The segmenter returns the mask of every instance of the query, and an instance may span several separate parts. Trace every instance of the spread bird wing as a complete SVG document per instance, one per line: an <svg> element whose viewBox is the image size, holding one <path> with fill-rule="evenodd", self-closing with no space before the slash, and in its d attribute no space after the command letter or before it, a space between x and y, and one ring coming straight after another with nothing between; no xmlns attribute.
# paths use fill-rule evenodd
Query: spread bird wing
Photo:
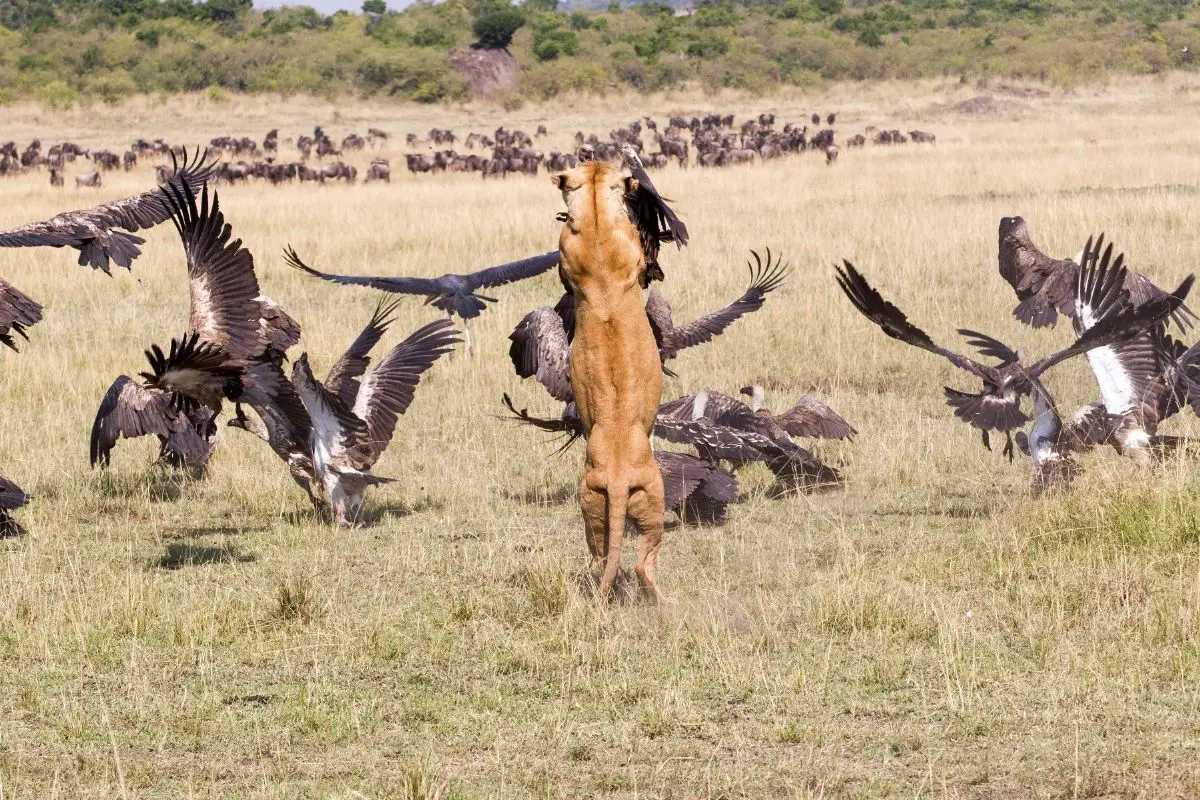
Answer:
<svg viewBox="0 0 1200 800"><path fill-rule="evenodd" d="M723 308L703 316L688 324L675 327L669 325L664 330L661 348L672 356L679 350L707 342L724 331L733 323L745 315L760 310L768 294L778 288L788 276L789 268L779 260L772 261L772 252L767 248L765 265L757 252L751 251L755 264L751 265L747 262L750 271L751 283L741 297Z"/></svg>
<svg viewBox="0 0 1200 800"><path fill-rule="evenodd" d="M256 299L259 309L258 339L260 346L278 356L284 356L287 350L300 343L302 332L300 323L292 317L270 298L261 295Z"/></svg>
<svg viewBox="0 0 1200 800"><path fill-rule="evenodd" d="M181 339L172 338L169 353L165 354L156 344L145 352L152 371L139 373L148 387L172 393L174 405L182 410L194 410L208 398L222 396L230 388L239 385L243 370L242 366L231 362L228 356L217 347L199 340L198 334L192 332Z"/></svg>
<svg viewBox="0 0 1200 800"><path fill-rule="evenodd" d="M695 456L683 453L664 451L654 451L654 457L662 475L664 491L664 509L669 510L679 509L683 504L696 490L712 468L711 464Z"/></svg>
<svg viewBox="0 0 1200 800"><path fill-rule="evenodd" d="M234 361L245 361L262 354L259 331L261 313L258 301L260 294L252 257L239 238L231 241L232 228L226 222L215 193L210 197L207 185L201 190L199 206L190 186L180 190L170 186L162 191L172 209L172 219L183 243L187 262L190 300L189 332L197 334L200 341L218 349Z"/></svg>
<svg viewBox="0 0 1200 800"><path fill-rule="evenodd" d="M1030 420L1020 409L1019 403L1015 403L1004 397L999 397L989 392L975 394L962 392L948 387L943 387L944 394L956 417L965 422L985 432L989 430L1010 431L1024 426Z"/></svg>
<svg viewBox="0 0 1200 800"><path fill-rule="evenodd" d="M574 399L569 373L570 347L562 318L554 309L542 307L532 310L519 322L509 337L511 341L509 355L517 374L522 378L534 376L556 400L566 403Z"/></svg>
<svg viewBox="0 0 1200 800"><path fill-rule="evenodd" d="M674 326L672 309L670 303L657 288L651 288L648 293L645 309L657 346L664 361L675 356L673 351L668 353L665 348L665 344Z"/></svg>
<svg viewBox="0 0 1200 800"><path fill-rule="evenodd" d="M768 453L778 453L778 446L765 437L755 433L721 426L704 419L696 421L679 419L669 415L659 415L656 420L653 432L656 437L675 444L691 445L702 451L707 458L740 461L765 461Z"/></svg>
<svg viewBox="0 0 1200 800"><path fill-rule="evenodd" d="M388 328L394 321L393 315L400 301L396 300L389 303L380 300L370 320L347 350L330 369L325 381L325 386L336 395L349 407L353 407L360 388L360 380L370 362L370 352L378 343Z"/></svg>
<svg viewBox="0 0 1200 800"><path fill-rule="evenodd" d="M703 417L716 425L742 430L752 430L757 420L750 407L738 399L716 391L707 391L708 399L704 409ZM691 420L698 395L686 395L659 406L659 416L669 416L683 420Z"/></svg>
<svg viewBox="0 0 1200 800"><path fill-rule="evenodd" d="M801 397L793 407L775 417L776 421L789 435L813 438L840 439L852 439L858 433L848 422L827 405L814 397L805 395Z"/></svg>
<svg viewBox="0 0 1200 800"><path fill-rule="evenodd" d="M994 358L1003 363L1017 361L1019 357L1017 352L1001 341L983 333L963 328L956 331L966 339L967 344L981 354L988 357Z"/></svg>
<svg viewBox="0 0 1200 800"><path fill-rule="evenodd" d="M897 307L884 299L849 262L844 260L844 268L835 267L839 286L859 311L883 330L888 336L944 357L956 366L985 381L994 379L994 370L970 359L936 345L926 333L909 321L904 313Z"/></svg>
<svg viewBox="0 0 1200 800"><path fill-rule="evenodd" d="M119 439L153 435L165 440L171 437L178 437L177 445L189 451L180 455L187 457L193 449L198 456L206 447L206 443L197 432L186 415L173 407L170 394L142 386L123 374L115 380L106 393L97 411L90 438L90 461L92 466L109 466L111 452ZM192 431L193 437L186 437L188 431ZM190 443L186 439L194 437L195 441Z"/></svg>
<svg viewBox="0 0 1200 800"><path fill-rule="evenodd" d="M43 307L4 279L0 277L0 341L15 351L18 349L11 333L16 333L27 340L26 329L41 321Z"/></svg>
<svg viewBox="0 0 1200 800"><path fill-rule="evenodd" d="M1059 312L1071 316L1078 265L1067 259L1054 259L1038 249L1029 237L1024 220L1019 217L1006 217L1001 220L999 231L998 261L1000 274L1012 287L1020 302L1013 312L1014 316L1024 323L1037 327L1053 326L1056 322Z"/></svg>
<svg viewBox="0 0 1200 800"><path fill-rule="evenodd" d="M342 285L351 285L364 286L392 293L423 295L435 297L455 291L454 287L448 287L438 279L418 277L384 277L340 275L321 272L305 264L290 246L285 251L285 260L288 265L313 277Z"/></svg>
<svg viewBox="0 0 1200 800"><path fill-rule="evenodd" d="M558 266L560 258L558 249L546 253L511 262L490 267L464 276L472 287L477 288L498 286L540 275Z"/></svg>
<svg viewBox="0 0 1200 800"><path fill-rule="evenodd" d="M54 246L71 246L81 250L79 263L108 272L110 260L119 266L128 268L141 252L138 246L145 241L131 233L165 222L172 215L172 207L159 188L131 197L87 209L65 212L47 220L0 232L0 247ZM177 162L167 185L181 192L185 187L194 193L212 176L216 164L208 160L208 151L198 149L190 162L185 154L182 166Z"/></svg>
<svg viewBox="0 0 1200 800"><path fill-rule="evenodd" d="M363 383L353 408L354 414L367 424L371 443L377 454L384 450L392 437L398 416L404 413L412 402L414 391L422 375L442 356L450 352L461 341L449 320L441 319L422 327L392 349Z"/></svg>

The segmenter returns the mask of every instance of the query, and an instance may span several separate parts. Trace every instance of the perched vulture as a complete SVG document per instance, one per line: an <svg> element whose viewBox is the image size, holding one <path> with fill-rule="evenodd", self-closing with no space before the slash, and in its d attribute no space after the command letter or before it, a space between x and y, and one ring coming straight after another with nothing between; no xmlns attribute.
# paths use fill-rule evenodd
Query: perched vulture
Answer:
<svg viewBox="0 0 1200 800"><path fill-rule="evenodd" d="M11 334L15 332L28 341L26 329L42 320L42 306L5 280L0 277L0 341L15 351L18 349Z"/></svg>
<svg viewBox="0 0 1200 800"><path fill-rule="evenodd" d="M788 435L810 438L839 439L852 439L858 433L848 422L820 400L808 395L801 396L793 407L779 415L772 414L765 406L765 389L760 385L754 384L740 389L739 393L751 397L749 408L759 417Z"/></svg>
<svg viewBox="0 0 1200 800"><path fill-rule="evenodd" d="M779 486L791 490L814 490L834 487L842 481L838 471L822 462L806 449L794 443L787 432L768 415L758 414L740 400L717 392L701 391L694 395L684 396L660 406L655 435L672 442L694 444L700 456L714 462L729 459L737 468L751 461L763 462L775 475ZM739 448L713 447L713 432L733 433L739 441ZM686 421L705 427L691 430L681 430L668 424Z"/></svg>
<svg viewBox="0 0 1200 800"><path fill-rule="evenodd" d="M1094 348L1128 340L1164 319L1180 307L1195 278L1190 275L1174 293L1139 306L1131 306L1124 285L1126 273L1123 268L1111 268L1107 262L1094 262L1077 271L1075 316L1097 322L1068 347L1029 365L1025 364L1022 354L983 334L965 329L959 330L969 344L985 355L999 359L999 365L989 366L936 345L926 333L911 323L900 309L884 299L849 262L845 260L843 269L837 268L839 285L858 310L891 337L944 357L954 365L979 379L983 386L979 393L965 393L946 387L944 393L956 416L981 431L984 442L988 446L988 430L1008 433L1024 426L1028 419L1021 409L1021 397L1032 392L1032 382L1052 366ZM1010 438L1005 451L1012 456Z"/></svg>
<svg viewBox="0 0 1200 800"><path fill-rule="evenodd" d="M26 530L8 513L27 504L31 499L15 483L0 475L0 538L11 538L26 535Z"/></svg>
<svg viewBox="0 0 1200 800"><path fill-rule="evenodd" d="M369 472L391 441L397 420L409 407L421 375L460 342L449 320L438 320L419 329L391 350L356 390L354 386L366 365L365 351L361 350L340 361L330 375L336 379L333 386L322 384L313 375L305 352L293 365L292 383L312 421L311 454L315 473L329 500L336 524L347 527L361 517L364 491L368 486L392 481ZM352 350L364 339L360 336Z"/></svg>
<svg viewBox="0 0 1200 800"><path fill-rule="evenodd" d="M0 232L0 247L70 246L80 251L79 264L110 272L110 261L127 269L141 253L140 246L146 241L133 233L165 222L174 212L168 197L158 188L135 196L83 210L65 212L47 220ZM176 192L198 190L212 175L215 165L207 159L208 153L198 149L189 163L185 152L183 163L175 162L175 168L166 184Z"/></svg>
<svg viewBox="0 0 1200 800"><path fill-rule="evenodd" d="M222 399L238 400L244 388L243 378L247 366L266 357L269 342L264 340L263 306L251 254L237 239L231 241L231 227L226 223L215 192L210 200L207 185L202 190L199 206L190 186L180 191L171 185L162 190L184 246L188 268L190 311L188 330L181 339L172 339L167 355L155 344L146 354L153 371L140 373L150 387L173 393L177 406L190 407L200 404L220 412Z"/></svg>
<svg viewBox="0 0 1200 800"><path fill-rule="evenodd" d="M1079 264L1071 259L1054 259L1039 250L1030 237L1026 221L1019 216L1001 218L999 229L998 261L1000 274L1013 288L1020 302L1012 313L1021 322L1037 328L1055 325L1060 313L1075 320ZM1125 272L1124 286L1132 303L1136 306L1164 298L1166 293L1146 278L1131 270ZM1182 305L1171 315L1181 330L1186 330L1196 317L1186 306ZM1099 251L1103 245L1103 233L1095 244L1090 239L1084 251Z"/></svg>
<svg viewBox="0 0 1200 800"><path fill-rule="evenodd" d="M214 412L206 406L198 406L184 410L176 408L168 393L155 389L143 387L123 374L111 385L101 402L93 425L90 442L90 460L92 466L109 467L111 452L119 439L151 435L157 436L160 442L159 460L170 465L203 474L216 445L218 434Z"/></svg>
<svg viewBox="0 0 1200 800"><path fill-rule="evenodd" d="M285 252L285 259L289 265L311 276L342 285L364 286L391 293L425 295L428 303L452 316L468 320L478 317L488 302L496 302L496 298L478 294L477 290L496 287L542 274L557 266L559 262L558 250L516 261L491 267L469 274L448 274L435 278L410 276L404 277L382 277L339 275L320 272L306 265L290 246Z"/></svg>
<svg viewBox="0 0 1200 800"><path fill-rule="evenodd" d="M573 400L569 376L570 346L574 324L574 301L571 293L562 296L554 308L542 307L533 310L522 319L510 335L510 358L518 375L523 378L535 376L555 399L565 402ZM685 325L674 326L670 304L657 289L651 289L645 305L664 362L675 357L678 351L710 341L743 316L761 308L767 295L779 287L787 277L787 268L778 261L773 262L769 249L766 263L754 252L755 265L750 267L750 284L742 296L726 306Z"/></svg>
<svg viewBox="0 0 1200 800"><path fill-rule="evenodd" d="M726 509L729 503L736 502L738 495L738 487L735 475L711 461L688 454L656 450L654 456L663 478L664 486L664 506L667 511L674 511L683 521L700 525L723 525L726 520ZM560 452L570 446L575 440L584 436L582 422L573 411L574 405L569 405L559 419L534 417L525 409L518 411L505 393L501 401L511 413L513 420L550 432L563 433L569 437Z"/></svg>

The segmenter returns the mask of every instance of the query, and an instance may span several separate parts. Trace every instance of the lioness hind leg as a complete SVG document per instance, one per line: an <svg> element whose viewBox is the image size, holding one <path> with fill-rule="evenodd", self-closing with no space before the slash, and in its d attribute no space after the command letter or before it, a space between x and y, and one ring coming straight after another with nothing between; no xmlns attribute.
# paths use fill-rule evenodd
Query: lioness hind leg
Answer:
<svg viewBox="0 0 1200 800"><path fill-rule="evenodd" d="M608 551L606 517L606 495L587 486L586 475L580 486L580 503L585 529L585 536L592 560L590 568L594 579L598 581L602 572Z"/></svg>
<svg viewBox="0 0 1200 800"><path fill-rule="evenodd" d="M661 603L666 599L655 580L656 563L663 536L663 490L660 476L658 480L645 488L634 491L630 496L629 512L639 530L637 562L635 568L643 595L657 603Z"/></svg>

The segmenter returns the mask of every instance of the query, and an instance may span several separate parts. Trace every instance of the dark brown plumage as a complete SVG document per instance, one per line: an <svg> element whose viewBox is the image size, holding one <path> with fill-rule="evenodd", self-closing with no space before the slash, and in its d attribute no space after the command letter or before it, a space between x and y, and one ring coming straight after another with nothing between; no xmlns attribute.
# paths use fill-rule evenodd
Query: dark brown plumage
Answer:
<svg viewBox="0 0 1200 800"><path fill-rule="evenodd" d="M40 304L30 298L6 280L0 277L0 342L14 350L18 350L11 333L15 333L28 340L26 329L41 321L43 308Z"/></svg>
<svg viewBox="0 0 1200 800"><path fill-rule="evenodd" d="M32 498L13 482L0 475L0 538L12 538L26 535L26 530L18 521L11 516L10 512L26 505Z"/></svg>
<svg viewBox="0 0 1200 800"><path fill-rule="evenodd" d="M160 460L173 466L203 472L215 447L217 436L214 411L201 405L184 412L175 408L168 393L144 387L122 374L108 389L98 409L90 437L90 460L92 466L109 467L111 452L119 439L151 435L157 436L160 442Z"/></svg>
<svg viewBox="0 0 1200 800"><path fill-rule="evenodd" d="M161 190L155 189L132 197L100 205L93 208L62 213L50 219L0 232L0 247L70 246L80 250L79 264L110 272L109 261L127 269L141 253L140 246L146 240L132 234L165 222L172 215L172 206ZM168 185L178 192L186 188L194 193L212 175L215 164L208 161L208 151L197 150L190 162L185 154L182 165L176 162L174 172L168 179Z"/></svg>
<svg viewBox="0 0 1200 800"><path fill-rule="evenodd" d="M1054 259L1039 250L1030 237L1026 221L1019 216L1001 218L999 229L998 261L1000 274L1013 288L1020 302L1012 313L1017 319L1036 328L1054 326L1060 313L1070 318L1075 319L1076 291L1080 266L1071 259ZM1123 280L1131 302L1136 306L1164 298L1166 293L1146 278L1128 269ZM1181 329L1187 328L1196 317L1185 305L1172 314ZM1084 249L1099 251L1103 245L1104 237L1102 233L1094 245L1090 238Z"/></svg>
<svg viewBox="0 0 1200 800"><path fill-rule="evenodd" d="M680 248L688 244L689 238L687 227L668 204L668 200L658 192L646 171L636 150L628 143L620 142L618 146L624 161L636 183L636 187L626 198L626 205L639 233L646 263L645 285L654 280L662 280L664 275L657 261L661 243L673 241Z"/></svg>

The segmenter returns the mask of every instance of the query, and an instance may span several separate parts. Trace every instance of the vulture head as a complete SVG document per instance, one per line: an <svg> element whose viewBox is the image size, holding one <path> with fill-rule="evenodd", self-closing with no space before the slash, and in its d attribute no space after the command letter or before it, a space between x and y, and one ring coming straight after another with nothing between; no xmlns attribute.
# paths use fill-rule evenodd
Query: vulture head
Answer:
<svg viewBox="0 0 1200 800"><path fill-rule="evenodd" d="M763 386L756 384L742 387L739 391L740 394L751 398L750 405L751 409L756 412L763 408L765 404L765 390Z"/></svg>

